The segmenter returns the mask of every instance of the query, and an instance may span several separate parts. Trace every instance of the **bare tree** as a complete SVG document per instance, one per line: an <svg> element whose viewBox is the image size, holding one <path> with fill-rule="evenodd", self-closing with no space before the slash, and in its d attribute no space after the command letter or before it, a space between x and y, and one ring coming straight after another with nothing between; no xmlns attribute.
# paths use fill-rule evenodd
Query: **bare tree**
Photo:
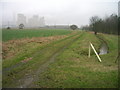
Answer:
<svg viewBox="0 0 120 90"><path fill-rule="evenodd" d="M69 27L73 30L77 29L78 28L77 25L72 25Z"/></svg>
<svg viewBox="0 0 120 90"><path fill-rule="evenodd" d="M101 19L97 16L94 16L90 18L90 23L92 27L92 29L95 33L96 35L97 33L97 27Z"/></svg>
<svg viewBox="0 0 120 90"><path fill-rule="evenodd" d="M11 29L8 25L7 29Z"/></svg>
<svg viewBox="0 0 120 90"><path fill-rule="evenodd" d="M19 29L23 29L24 28L24 24L20 24L19 27Z"/></svg>

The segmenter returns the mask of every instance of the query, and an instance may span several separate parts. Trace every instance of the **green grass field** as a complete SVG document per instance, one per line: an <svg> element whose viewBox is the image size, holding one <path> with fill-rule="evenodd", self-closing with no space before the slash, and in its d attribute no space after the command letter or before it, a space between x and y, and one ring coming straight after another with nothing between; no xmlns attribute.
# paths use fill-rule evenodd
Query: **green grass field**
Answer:
<svg viewBox="0 0 120 90"><path fill-rule="evenodd" d="M16 37L17 41L9 41L7 40L12 40L14 38L7 39L6 37L8 36L2 36L5 38L4 41L6 41L2 44L4 45L3 49L4 51L3 55L6 56L3 60L3 87L23 87L23 88L27 87L32 88L30 87L43 88L117 88L118 86L118 65L115 61L118 53L118 37L114 35L103 34L99 34L99 36L103 38L107 43L109 48L109 53L104 55L100 55L102 62L100 63L95 55L93 51L91 51L91 56L92 57L88 58L88 52L89 42L92 42L96 49L98 53L99 52L99 48L101 44L100 40L92 33L91 32L77 31L69 31L61 30L55 31L56 30L47 31L49 30L44 31L36 30L38 31L34 31L33 37L34 35L38 35L38 32L45 32L40 34L43 35L44 34L47 36L52 36L50 35L45 33L51 32L53 36L52 37L42 38L37 37L35 40L27 38L28 39L24 39L24 34L23 37L21 35L22 40L20 40L16 35ZM16 31L14 30L12 31L6 31L5 30L4 35L6 35L5 33L11 32L10 36L12 33L17 32L17 34L15 35L20 34ZM24 31L27 34L31 33L26 30L22 30L18 32L24 33ZM42 41L40 40L44 40L43 41L39 43L38 41ZM56 35L58 36L60 37L56 37ZM66 35L63 37L61 36Z"/></svg>
<svg viewBox="0 0 120 90"><path fill-rule="evenodd" d="M45 37L57 35L65 35L71 33L71 30L41 30L37 29L39 30L34 30L30 29L29 31L29 29L23 30L18 29L10 30L12 29L9 30L6 29L2 30L2 40L5 41L16 39L24 38L39 37Z"/></svg>

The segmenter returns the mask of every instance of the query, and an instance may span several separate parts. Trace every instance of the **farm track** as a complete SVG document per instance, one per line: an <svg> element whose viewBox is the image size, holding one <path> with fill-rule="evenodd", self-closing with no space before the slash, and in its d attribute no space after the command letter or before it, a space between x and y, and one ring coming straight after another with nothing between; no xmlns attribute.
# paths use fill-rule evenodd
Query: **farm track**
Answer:
<svg viewBox="0 0 120 90"><path fill-rule="evenodd" d="M43 72L48 68L50 64L54 62L57 56L61 53L74 42L77 40L79 40L77 39L81 36L80 35L76 35L72 38L70 38L71 40L66 44L64 46L60 48L58 48L58 50L51 55L47 61L48 62L46 62L40 66L36 72L35 71L34 75L26 76L28 77L23 78L20 80L22 84L19 86L17 87L20 88L25 88L36 87L35 85L34 87L34 82L38 80L39 79L38 75Z"/></svg>
<svg viewBox="0 0 120 90"><path fill-rule="evenodd" d="M76 34L72 35L71 35L67 37L64 39L60 40L56 43L57 42L54 42L45 46L45 47L40 49L32 55L33 58L39 55L40 54L44 54L46 50L47 51L50 47L51 48L53 44L58 44L76 35ZM4 74L8 74L6 73L13 69L21 66L25 64L26 63L20 62L19 62L17 63L16 64L6 68L2 68L3 70L2 69L3 73Z"/></svg>
<svg viewBox="0 0 120 90"><path fill-rule="evenodd" d="M39 50L32 55L33 59L35 57L39 57L35 60L40 59L38 58L43 56L41 55L44 55L48 50L52 48L54 49L54 45L58 46L56 50L48 57L44 57L45 59L42 63L38 61L35 63L34 64L34 65L38 65L38 69L37 67L36 70L31 73L28 74L23 76L21 79L13 79L13 83L9 83L11 84L6 86L8 87L12 87L10 86L23 88L30 87L35 87L33 84L33 82L37 81L38 77L38 73L39 75L40 73L45 71L49 66L50 64L54 62L56 57L61 53L75 41L82 35L79 33L75 34L77 33L73 34L63 39L58 41L59 42L54 42L51 44L46 45L45 47ZM4 71L3 73L5 76L4 77L9 74L10 71L11 73L12 69L21 67L27 64L25 63L20 62L8 68L4 68L3 71ZM62 46L59 45L63 44L62 45Z"/></svg>

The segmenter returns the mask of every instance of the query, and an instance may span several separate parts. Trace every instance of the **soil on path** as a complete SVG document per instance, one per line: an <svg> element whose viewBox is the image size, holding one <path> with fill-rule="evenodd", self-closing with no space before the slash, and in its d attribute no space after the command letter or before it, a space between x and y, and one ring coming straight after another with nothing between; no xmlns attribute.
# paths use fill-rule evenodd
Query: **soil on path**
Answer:
<svg viewBox="0 0 120 90"><path fill-rule="evenodd" d="M40 66L34 74L35 75L28 75L25 77L19 80L20 86L19 84L18 88L25 88L36 87L38 87L34 85L34 82L38 80L39 79L38 75L46 70L49 66L49 65L55 61L57 56L61 53L68 47L77 40L80 36L81 35L76 35L75 38L70 38L73 40L69 41L70 42L66 44L61 48L60 48L55 52L54 53L51 57L50 55L50 58L46 61L48 62L46 62Z"/></svg>

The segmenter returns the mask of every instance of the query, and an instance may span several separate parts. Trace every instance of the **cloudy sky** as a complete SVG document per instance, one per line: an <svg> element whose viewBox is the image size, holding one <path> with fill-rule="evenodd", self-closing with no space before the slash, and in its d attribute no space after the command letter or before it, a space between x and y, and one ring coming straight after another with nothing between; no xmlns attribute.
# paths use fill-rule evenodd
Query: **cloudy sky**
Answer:
<svg viewBox="0 0 120 90"><path fill-rule="evenodd" d="M44 16L45 18L45 23L49 25L60 24L67 24L65 25L71 24L75 24L79 26L89 24L89 18L92 16L96 15L102 18L103 18L112 14L112 13L117 14L118 14L118 4L117 4L119 0L1 0L0 3L0 12L2 9L2 19L4 23L8 22L8 21L10 22L14 20L16 20L16 15L19 13L23 13L28 18L33 16L31 15L36 15L36 14L40 16Z"/></svg>

